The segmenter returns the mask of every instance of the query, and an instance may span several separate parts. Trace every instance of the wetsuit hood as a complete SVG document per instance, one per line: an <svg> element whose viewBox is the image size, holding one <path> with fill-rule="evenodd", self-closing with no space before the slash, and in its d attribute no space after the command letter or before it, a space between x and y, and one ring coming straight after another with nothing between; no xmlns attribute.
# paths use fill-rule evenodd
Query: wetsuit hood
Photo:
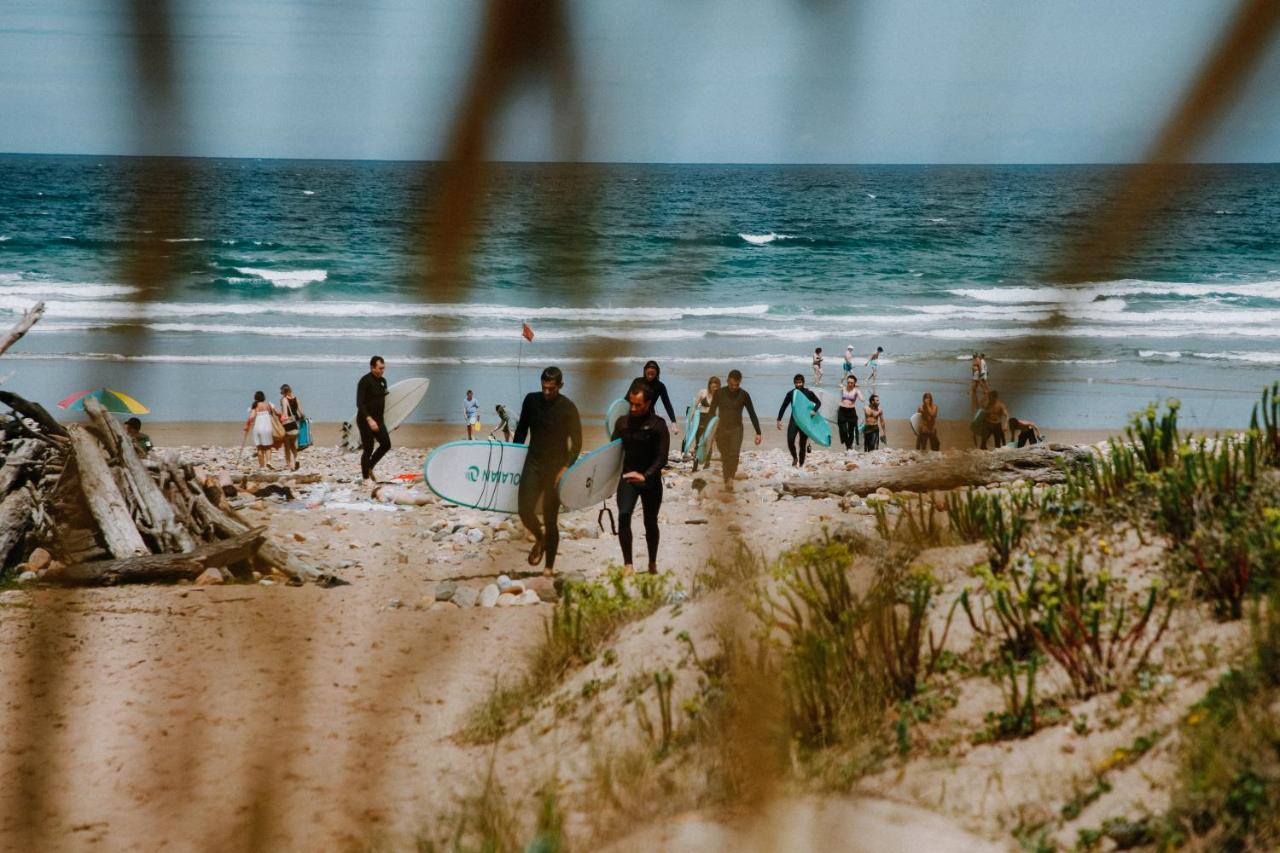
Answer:
<svg viewBox="0 0 1280 853"><path fill-rule="evenodd" d="M661 369L657 362L653 360L649 360L645 364L642 370L642 376L646 373L648 369L653 368L655 372L654 382L659 381L661 376Z"/></svg>

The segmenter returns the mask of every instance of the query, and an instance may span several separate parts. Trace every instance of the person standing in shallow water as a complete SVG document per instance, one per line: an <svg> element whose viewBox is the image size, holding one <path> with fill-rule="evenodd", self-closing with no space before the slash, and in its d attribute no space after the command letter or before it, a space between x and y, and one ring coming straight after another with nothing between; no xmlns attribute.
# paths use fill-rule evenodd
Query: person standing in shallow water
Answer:
<svg viewBox="0 0 1280 853"><path fill-rule="evenodd" d="M559 478L580 453L582 445L582 431L579 413L574 403L560 393L563 386L563 376L559 367L549 366L541 374L541 391L528 394L523 401L514 439L517 444L529 443L518 491L518 510L522 522L536 540L528 555L528 563L535 566L545 559L545 574L553 575L558 546Z"/></svg>
<svg viewBox="0 0 1280 853"><path fill-rule="evenodd" d="M657 574L657 555L660 535L658 516L663 496L662 470L668 461L670 440L667 424L653 411L654 396L652 386L641 379L636 379L628 392L629 413L616 420L609 438L621 440L624 455L623 472L617 492L619 539L623 557L625 574L633 574L633 540L631 522L637 501L641 502L648 557L648 573Z"/></svg>
<svg viewBox="0 0 1280 853"><path fill-rule="evenodd" d="M794 467L803 467L808 443L808 436L802 433L795 419L795 412L793 404L794 392L798 390L818 408L822 404L815 393L806 388L803 374L796 374L793 378L793 389L787 391L780 407L776 423L777 429L782 430L782 416L790 406L792 410L787 429L787 446L792 458ZM798 451L796 445L796 439L800 438Z"/></svg>
<svg viewBox="0 0 1280 853"><path fill-rule="evenodd" d="M812 362L814 375L815 385L821 386L822 377L823 373L822 368L823 359L821 347L815 348Z"/></svg>
<svg viewBox="0 0 1280 853"><path fill-rule="evenodd" d="M743 435L742 415L744 408L749 416L755 431L755 444L759 445L762 440L761 428L749 393L741 387L742 373L735 368L727 375L727 387L719 389L713 398L707 417L719 417L715 441L721 455L723 481L727 491L734 491L734 479L738 467Z"/></svg>
<svg viewBox="0 0 1280 853"><path fill-rule="evenodd" d="M370 371L360 379L357 388L357 424L361 438L361 473L363 481L374 480L374 467L391 448L391 441L385 423L385 403L388 392L385 377L385 360L377 355L370 358Z"/></svg>

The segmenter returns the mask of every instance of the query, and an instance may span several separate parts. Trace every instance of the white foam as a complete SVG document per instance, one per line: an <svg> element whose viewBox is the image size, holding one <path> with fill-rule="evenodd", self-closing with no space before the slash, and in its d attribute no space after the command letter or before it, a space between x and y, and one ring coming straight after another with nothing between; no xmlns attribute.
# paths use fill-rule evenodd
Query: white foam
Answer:
<svg viewBox="0 0 1280 853"><path fill-rule="evenodd" d="M963 288L948 290L952 294L990 303L1015 304L1039 303L1054 304L1087 303L1103 297L1146 295L1168 295L1194 297L1221 295L1246 296L1280 300L1280 281L1245 283L1222 282L1208 283L1185 283L1136 280L1120 280L1082 285L1075 287L1033 286L988 288Z"/></svg>
<svg viewBox="0 0 1280 853"><path fill-rule="evenodd" d="M1138 355L1142 358L1161 358L1173 360L1180 359L1183 354L1179 351L1142 350L1138 350Z"/></svg>
<svg viewBox="0 0 1280 853"><path fill-rule="evenodd" d="M1224 360L1263 364L1280 364L1280 352L1247 352L1236 351L1232 352L1218 352L1210 353L1196 352L1192 354L1198 358L1213 360Z"/></svg>
<svg viewBox="0 0 1280 853"><path fill-rule="evenodd" d="M764 245L779 240L797 239L792 235L785 235L772 232L765 234L755 234L739 233L739 237L745 241L754 245Z"/></svg>
<svg viewBox="0 0 1280 853"><path fill-rule="evenodd" d="M22 273L0 273L0 297L58 296L75 298L98 299L130 295L138 291L132 286L91 282L69 282L45 279Z"/></svg>
<svg viewBox="0 0 1280 853"><path fill-rule="evenodd" d="M34 361L94 361L117 362L217 364L239 365L245 363L261 364L265 363L298 365L327 364L359 365L363 357L356 355L313 354L170 354L125 355L112 353L48 353L6 352L6 359ZM691 356L687 357L675 356L662 358L663 364L695 364L722 365L726 363L785 363L803 364L808 360L804 355L765 353L749 355ZM517 364L516 357L476 356L396 356L387 358L390 365L472 365L509 367ZM542 361L563 364L604 363L636 364L636 356L617 356L595 359L589 357L544 355Z"/></svg>
<svg viewBox="0 0 1280 853"><path fill-rule="evenodd" d="M310 190L302 190L302 194L309 196L311 196L315 194L315 192Z"/></svg>
<svg viewBox="0 0 1280 853"><path fill-rule="evenodd" d="M291 270L270 270L248 267L234 267L237 271L245 275L269 281L277 288L297 289L311 284L324 282L327 278L327 271L323 269Z"/></svg>
<svg viewBox="0 0 1280 853"><path fill-rule="evenodd" d="M192 237L190 238L165 238L163 242L174 243L182 243L205 242L205 238Z"/></svg>
<svg viewBox="0 0 1280 853"><path fill-rule="evenodd" d="M0 242L3 242L8 241L12 238L8 237L10 236L0 235Z"/></svg>

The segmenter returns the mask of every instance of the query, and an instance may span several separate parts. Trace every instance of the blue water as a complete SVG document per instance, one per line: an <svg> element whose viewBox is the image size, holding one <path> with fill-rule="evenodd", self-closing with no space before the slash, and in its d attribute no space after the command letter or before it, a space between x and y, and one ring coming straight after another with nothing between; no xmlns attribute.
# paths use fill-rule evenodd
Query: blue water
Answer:
<svg viewBox="0 0 1280 853"><path fill-rule="evenodd" d="M680 407L708 377L738 366L761 400L781 399L794 372L807 373L814 346L823 346L830 378L849 344L862 360L884 346L878 389L892 417L908 415L925 389L939 397L944 416L965 417L969 351L986 351L994 388L1018 365L1014 412L1050 425L1113 426L1146 400L1178 395L1190 420L1212 426L1240 424L1261 387L1280 376L1280 166L1190 166L1189 186L1156 214L1149 237L1116 261L1114 277L1067 291L1049 280L1055 259L1108 191L1116 170L1105 167L892 167L628 165L495 165L472 246L469 288L423 286L436 238L421 214L439 182L439 168L403 163L237 160L160 161L158 167L170 211L149 228L131 219L131 199L142 172L138 158L0 156L0 325L39 298L48 304L47 318L0 363L8 387L50 404L74 390L101 385L123 388L148 403L156 420L238 419L253 391L291 383L317 419L349 417L356 381L375 351L388 359L390 379L427 374L434 382L418 420L459 419L463 390L474 387L486 408L534 388L540 366L559 362L568 374L567 390L585 409L599 412L646 358L658 358ZM141 300L127 272L130 253L143 244L163 252L174 274L168 286ZM1053 331L1051 351L1027 352L1036 324L1056 309L1072 322ZM521 343L521 322L534 327L534 343Z"/></svg>

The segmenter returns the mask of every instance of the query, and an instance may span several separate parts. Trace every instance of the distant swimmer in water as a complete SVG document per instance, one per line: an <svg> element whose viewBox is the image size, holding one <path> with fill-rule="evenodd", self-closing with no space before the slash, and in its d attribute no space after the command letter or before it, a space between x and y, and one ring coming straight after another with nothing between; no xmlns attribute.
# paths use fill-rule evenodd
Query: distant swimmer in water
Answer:
<svg viewBox="0 0 1280 853"><path fill-rule="evenodd" d="M759 445L762 440L760 425L749 393L741 387L742 374L738 369L729 371L727 387L719 389L713 398L708 417L719 417L716 435L716 445L721 455L724 485L727 491L734 491L733 483L738 467L743 436L742 415L744 408L749 416L755 431L755 444Z"/></svg>
<svg viewBox="0 0 1280 853"><path fill-rule="evenodd" d="M670 439L667 425L653 410L654 395L651 383L636 379L627 393L629 411L614 423L610 438L621 440L623 453L623 472L617 488L618 532L623 558L625 575L634 573L633 556L632 518L637 501L641 504L648 556L648 573L657 574L657 557L660 535L658 518L663 496L662 470L668 460Z"/></svg>
<svg viewBox="0 0 1280 853"><path fill-rule="evenodd" d="M803 435L795 419L795 412L793 407L787 430L787 445L795 467L803 467L808 443L807 436ZM821 402L815 393L805 387L805 381L802 374L796 374L793 378L793 388L785 393L783 400L778 413L776 426L778 430L782 430L782 418L787 409L792 406L794 391L798 390L817 407L821 407ZM801 439L797 450L797 438Z"/></svg>
<svg viewBox="0 0 1280 853"><path fill-rule="evenodd" d="M816 347L814 353L812 362L813 368L815 385L821 385L822 377L823 373L822 368L823 357L821 347Z"/></svg>
<svg viewBox="0 0 1280 853"><path fill-rule="evenodd" d="M879 357L884 353L883 347L877 347L876 351L870 356L866 362L866 366L870 366L870 372L869 381L874 392L878 374Z"/></svg>
<svg viewBox="0 0 1280 853"><path fill-rule="evenodd" d="M700 389L695 398L694 405L700 412L698 428L691 444L691 448L694 458L693 469L694 473L698 470L697 447L700 442L710 420L710 411L713 398L722 385L718 376L710 376L706 388Z"/></svg>
<svg viewBox="0 0 1280 853"><path fill-rule="evenodd" d="M845 349L842 364L842 383L853 371L854 349L852 345L848 345Z"/></svg>
<svg viewBox="0 0 1280 853"><path fill-rule="evenodd" d="M858 381L855 375L851 374L845 378L844 386L841 390L841 398L837 414L837 422L840 439L846 451L852 450L857 439L857 414L856 405L863 401L863 395L858 386Z"/></svg>
<svg viewBox="0 0 1280 853"><path fill-rule="evenodd" d="M558 514L560 505L557 483L569 464L576 460L582 448L582 431L579 413L574 403L560 393L564 377L558 367L550 366L541 373L541 391L528 394L524 399L514 438L515 443L522 444L528 439L528 449L519 485L518 504L520 519L536 540L528 556L529 565L536 565L545 558L545 574L553 574L558 544ZM541 522L537 514L540 506L542 515Z"/></svg>
<svg viewBox="0 0 1280 853"><path fill-rule="evenodd" d="M660 367L656 361L650 360L644 365L643 374L643 379L654 387L654 399L662 403L667 413L671 426L671 432L679 433L674 411L666 386L660 379Z"/></svg>

